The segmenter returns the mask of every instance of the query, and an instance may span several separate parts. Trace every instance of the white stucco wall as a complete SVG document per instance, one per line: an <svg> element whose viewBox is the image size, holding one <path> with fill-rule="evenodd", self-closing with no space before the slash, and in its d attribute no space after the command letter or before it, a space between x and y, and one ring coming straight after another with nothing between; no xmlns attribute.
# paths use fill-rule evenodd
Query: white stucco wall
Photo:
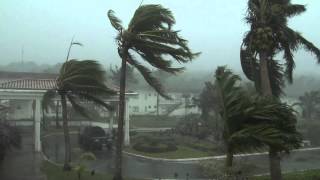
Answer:
<svg viewBox="0 0 320 180"><path fill-rule="evenodd" d="M8 119L10 120L14 120L31 119L33 118L33 110L32 106L33 102L32 100L10 100L9 103L10 111L8 115Z"/></svg>

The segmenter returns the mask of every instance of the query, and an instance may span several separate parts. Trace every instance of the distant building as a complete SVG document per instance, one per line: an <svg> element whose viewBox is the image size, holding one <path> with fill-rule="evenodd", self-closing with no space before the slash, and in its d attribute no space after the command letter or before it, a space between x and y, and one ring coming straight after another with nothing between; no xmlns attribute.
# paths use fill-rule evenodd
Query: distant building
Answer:
<svg viewBox="0 0 320 180"><path fill-rule="evenodd" d="M131 115L157 115L158 97L159 99L159 115L180 116L185 115L187 108L187 114L190 113L197 114L201 111L194 105L192 100L196 95L192 93L169 92L168 94L173 99L169 100L164 98L158 95L158 93L152 90L137 90L138 95L130 99L129 104L129 110ZM185 109L186 105L188 106Z"/></svg>

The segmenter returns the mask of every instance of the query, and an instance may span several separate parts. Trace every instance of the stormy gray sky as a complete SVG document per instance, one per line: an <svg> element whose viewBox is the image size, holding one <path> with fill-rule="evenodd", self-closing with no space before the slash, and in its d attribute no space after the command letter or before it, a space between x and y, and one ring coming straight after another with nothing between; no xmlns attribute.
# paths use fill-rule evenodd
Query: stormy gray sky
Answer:
<svg viewBox="0 0 320 180"><path fill-rule="evenodd" d="M0 64L21 60L21 50L24 46L24 61L34 61L40 64L52 64L64 61L68 44L74 34L76 40L84 44L84 47L74 47L71 57L82 59L96 59L105 65L110 63L119 64L119 58L116 52L116 45L114 39L116 33L108 21L106 14L109 9L113 9L126 26L134 11L139 5L142 0L0 0ZM202 55L192 63L185 66L189 69L197 69L212 70L218 65L228 64L230 67L239 69L239 47L244 34L249 29L244 20L247 0L231 0L227 1L217 0L144 0L142 4L158 3L172 10L176 18L177 23L174 28L181 31L182 35L189 40L191 48L195 51L201 51ZM307 4L307 12L290 20L290 26L299 31L320 48L320 12L320 0L293 0L292 3ZM296 53L297 73L319 72L320 67L315 62L315 58L301 50Z"/></svg>

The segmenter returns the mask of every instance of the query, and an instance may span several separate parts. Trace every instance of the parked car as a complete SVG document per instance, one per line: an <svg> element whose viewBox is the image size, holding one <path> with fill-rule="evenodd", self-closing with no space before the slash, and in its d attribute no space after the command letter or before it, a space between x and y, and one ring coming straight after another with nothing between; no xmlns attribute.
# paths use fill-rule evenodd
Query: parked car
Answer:
<svg viewBox="0 0 320 180"><path fill-rule="evenodd" d="M81 130L80 129L80 134L79 141L81 148L82 148L87 151L98 151L103 149L103 147L105 147L109 150L113 149L112 148L112 138L110 134L105 132L103 128L96 126L90 127L92 126L88 126Z"/></svg>

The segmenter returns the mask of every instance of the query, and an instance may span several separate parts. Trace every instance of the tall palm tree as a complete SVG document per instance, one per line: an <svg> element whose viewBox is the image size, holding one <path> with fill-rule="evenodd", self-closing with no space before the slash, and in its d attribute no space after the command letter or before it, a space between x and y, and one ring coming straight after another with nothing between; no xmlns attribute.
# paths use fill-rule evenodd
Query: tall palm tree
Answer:
<svg viewBox="0 0 320 180"><path fill-rule="evenodd" d="M111 110L114 108L99 98L104 98L111 95L114 95L116 92L106 86L106 75L104 71L99 63L93 60L85 60L81 61L77 60L67 60L62 66L54 89L49 90L44 94L43 99L43 104L46 109L47 104L48 106L54 97L59 96L61 100L62 110L63 125L65 145L65 151L64 170L70 170L71 154L70 139L69 134L67 112L68 112L67 105L67 101L69 101L75 111L86 117L90 118L89 114L86 109L81 105L80 101L82 100L89 101L105 108Z"/></svg>
<svg viewBox="0 0 320 180"><path fill-rule="evenodd" d="M118 53L122 60L121 67L122 70L120 82L119 112L118 129L118 135L116 159L116 170L114 179L121 180L122 178L122 159L121 155L122 151L123 133L123 128L125 101L126 70L127 63L136 68L142 75L149 85L155 89L160 95L166 98L171 98L165 93L164 89L158 79L151 75L151 71L134 57L134 53L138 55L146 62L155 68L174 74L182 71L183 67L176 68L172 66L172 61L166 58L170 57L180 63L187 63L194 59L199 53L192 53L188 46L187 40L184 39L179 36L179 31L172 30L172 27L175 23L175 19L172 13L169 9L164 8L160 5L142 5L137 8L126 30L121 24L121 21L114 15L114 11L109 10L108 15L111 24L118 32L116 39L118 46Z"/></svg>
<svg viewBox="0 0 320 180"><path fill-rule="evenodd" d="M241 62L243 71L249 79L255 82L257 88L262 95L267 96L279 96L282 92L284 84L283 78L285 75L291 84L293 80L292 76L295 65L293 54L301 45L307 50L315 54L319 64L320 62L320 51L317 47L307 40L299 33L291 29L288 25L288 19L292 17L300 14L306 10L305 5L292 4L290 0L248 0L248 13L246 19L247 23L251 25L250 30L246 35L241 46ZM279 153L272 149L270 149L269 155L271 163L278 159L278 166L270 166L271 175L272 179L277 180L281 179L280 162ZM284 71L283 68L275 58L275 57L279 52L283 52L284 56L283 57L286 62Z"/></svg>
<svg viewBox="0 0 320 180"><path fill-rule="evenodd" d="M299 14L303 13L306 9L304 5L292 4L290 0L248 0L248 12L246 18L247 23L250 25L250 29L245 36L241 48L241 60L242 68L247 77L259 84L260 89L262 94L267 95L275 95L279 94L272 86L278 84L279 89L279 84L275 79L280 79L282 78L281 74L285 75L290 83L293 81L292 75L295 66L293 53L301 46L315 55L320 64L320 50L313 44L307 40L299 33L295 31L288 26L288 19ZM279 52L283 52L283 59L286 61L285 66L285 71L281 72L281 65L274 58ZM274 72L278 72L278 76L274 76Z"/></svg>

